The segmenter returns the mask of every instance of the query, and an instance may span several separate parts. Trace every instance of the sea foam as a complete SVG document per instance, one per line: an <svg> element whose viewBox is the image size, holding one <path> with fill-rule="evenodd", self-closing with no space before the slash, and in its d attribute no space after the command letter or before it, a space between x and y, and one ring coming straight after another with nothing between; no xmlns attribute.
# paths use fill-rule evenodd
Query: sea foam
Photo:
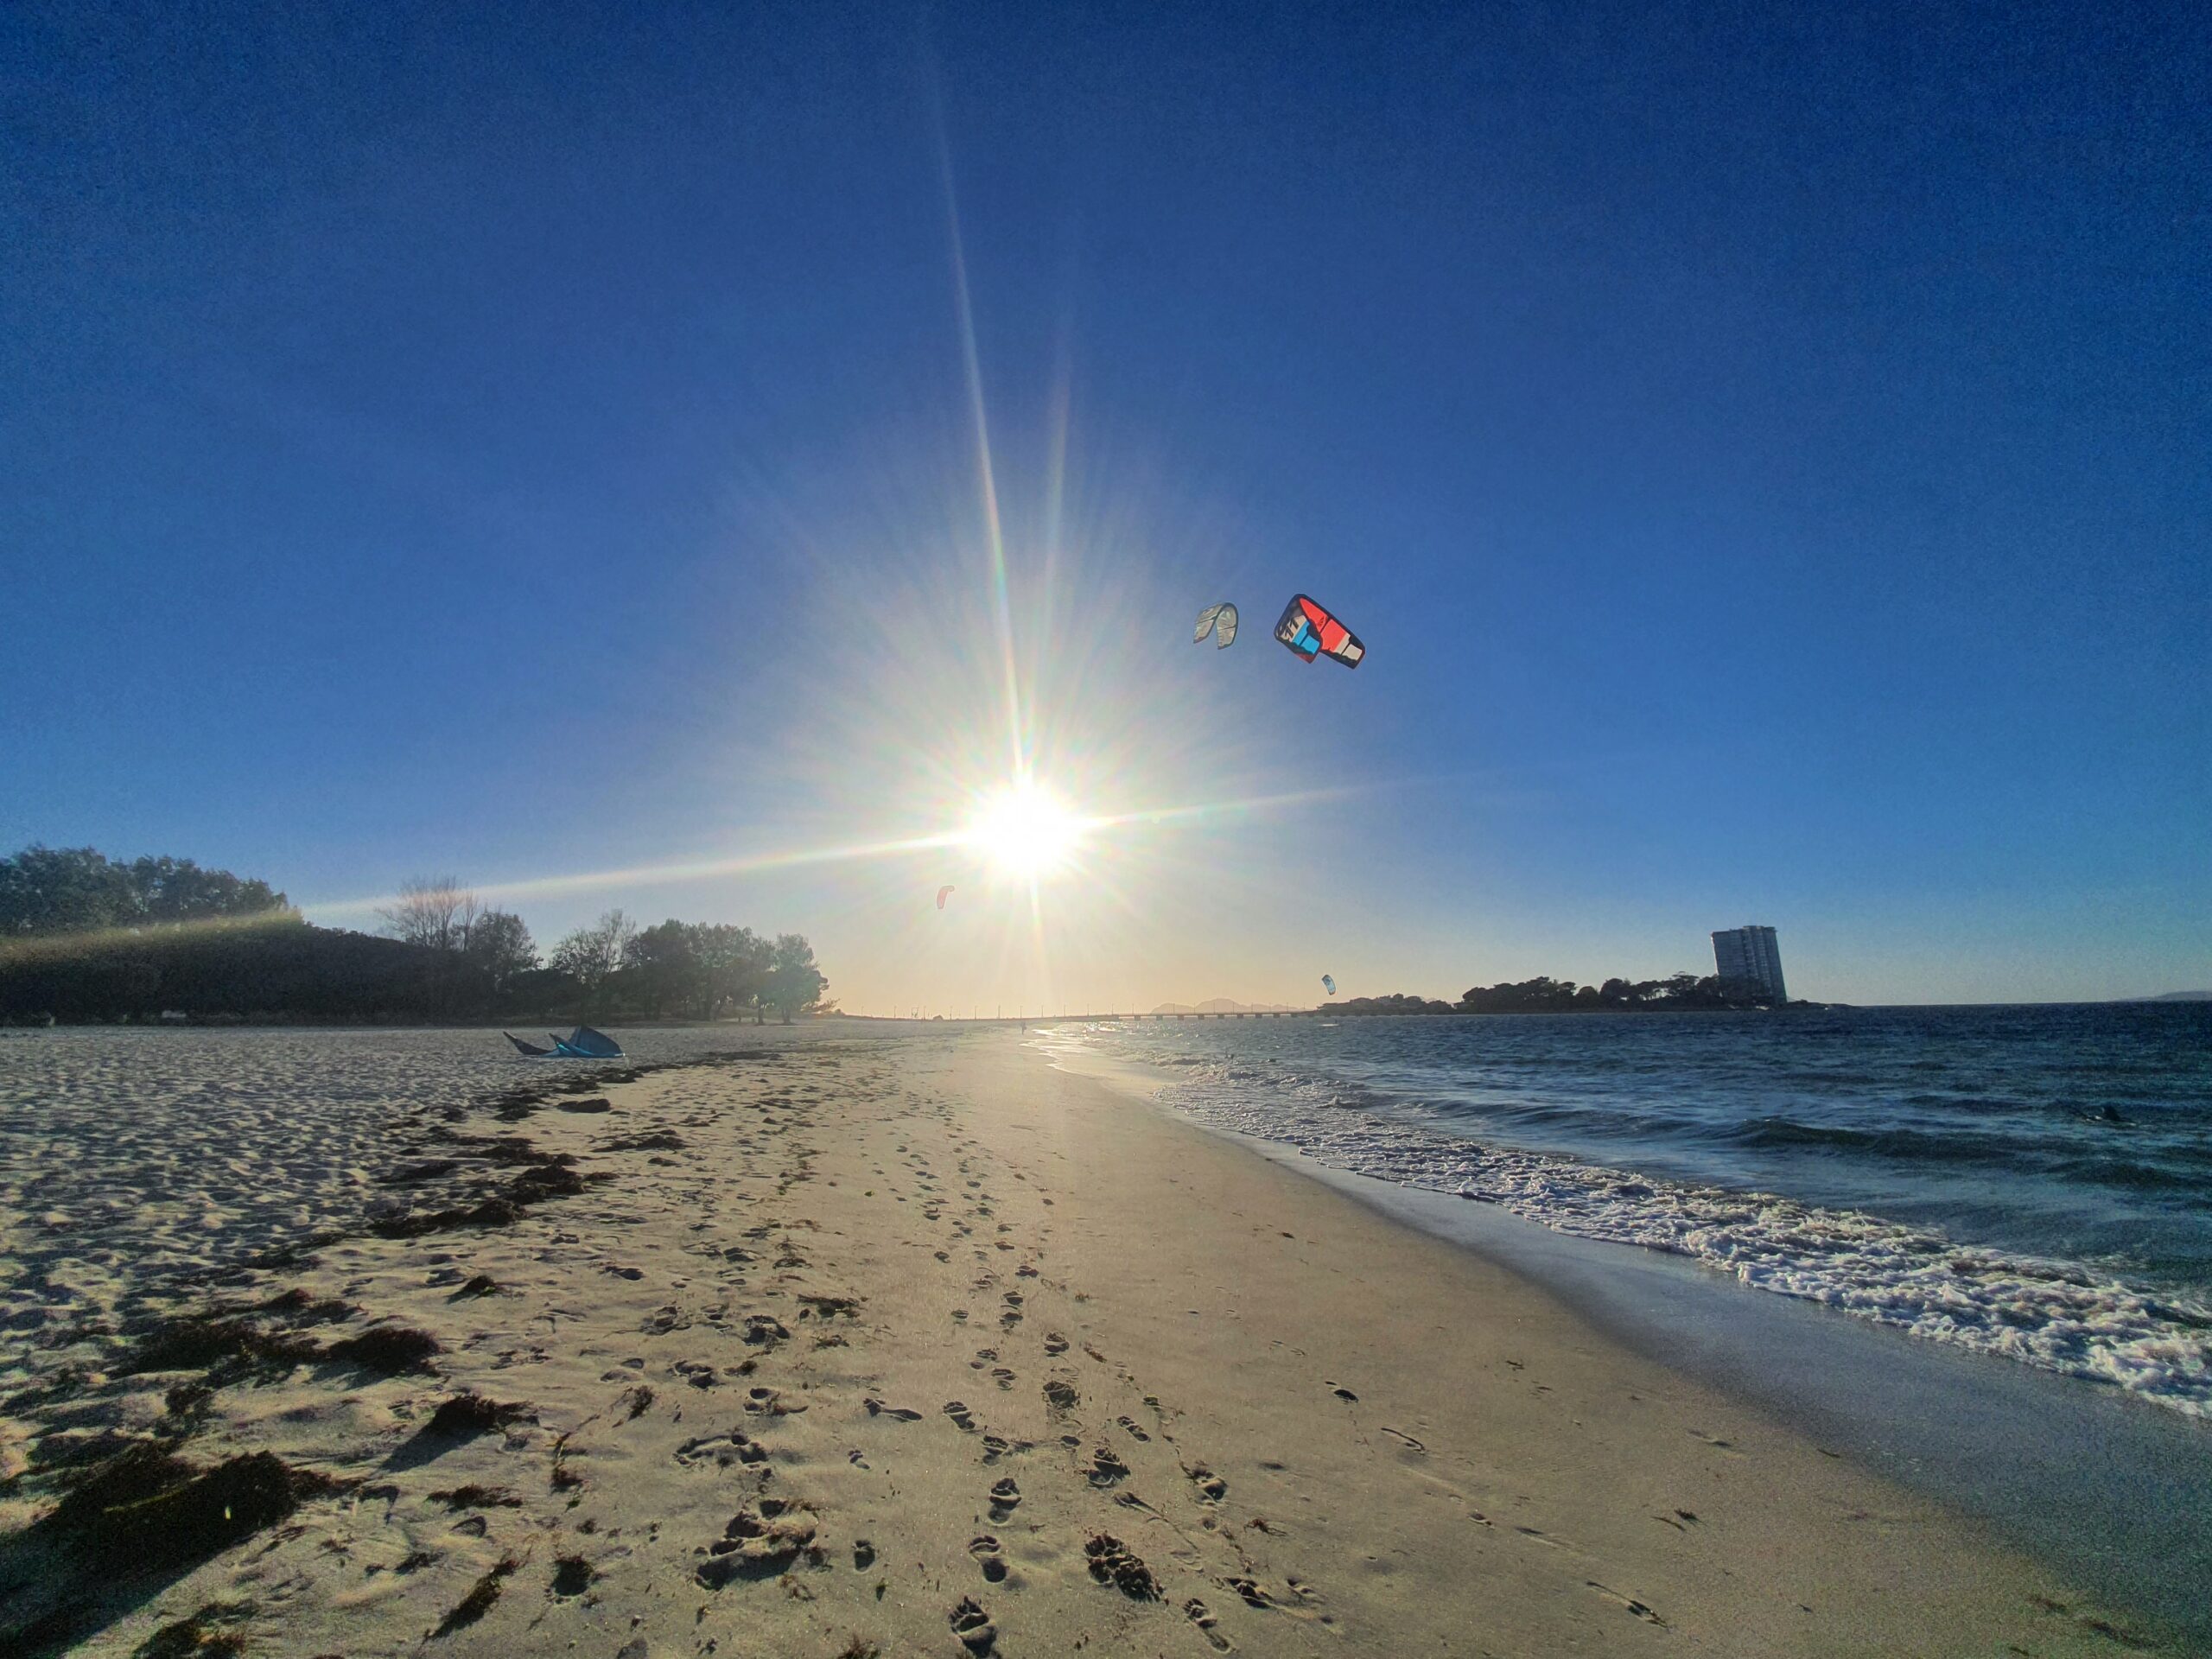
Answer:
<svg viewBox="0 0 2212 1659"><path fill-rule="evenodd" d="M1293 1065L1179 1059L1160 1100L1204 1125L1282 1143L1335 1169L1487 1203L1561 1233L1661 1250L1694 1259L1755 1287L1811 1300L1911 1333L2115 1385L2187 1414L2212 1417L2212 1307L2190 1297L2152 1293L2081 1264L1957 1243L1932 1228L1902 1225L1865 1213L1814 1206L1770 1193L1721 1188L1633 1173L1563 1156L1498 1148L1374 1109L1381 1103L1355 1084Z"/></svg>

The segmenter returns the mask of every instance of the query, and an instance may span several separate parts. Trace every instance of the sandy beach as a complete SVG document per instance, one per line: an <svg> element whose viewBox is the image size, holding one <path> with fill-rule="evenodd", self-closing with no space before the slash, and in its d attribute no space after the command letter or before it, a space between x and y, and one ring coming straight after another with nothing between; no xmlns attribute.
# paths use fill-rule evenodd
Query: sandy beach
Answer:
<svg viewBox="0 0 2212 1659"><path fill-rule="evenodd" d="M86 1338L75 1372L52 1368L0 1414L0 1650L144 1653L893 1656L912 1654L2092 1654L2179 1649L1947 1513L1761 1415L1616 1345L1529 1282L1089 1079L1054 1069L1014 1033L872 1034L821 1027L732 1035L733 1052L654 1069L566 1074L395 1115L369 1212L324 1244L181 1293L163 1324Z"/></svg>

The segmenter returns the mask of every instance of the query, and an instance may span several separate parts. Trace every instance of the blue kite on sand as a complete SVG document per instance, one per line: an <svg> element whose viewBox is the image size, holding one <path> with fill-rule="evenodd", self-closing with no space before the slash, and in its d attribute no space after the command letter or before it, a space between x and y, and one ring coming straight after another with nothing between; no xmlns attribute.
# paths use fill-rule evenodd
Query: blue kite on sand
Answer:
<svg viewBox="0 0 2212 1659"><path fill-rule="evenodd" d="M549 1040L555 1046L550 1049L542 1048L505 1033L508 1039L525 1058L626 1058L625 1052L614 1040L592 1027L578 1026L567 1039L549 1033Z"/></svg>

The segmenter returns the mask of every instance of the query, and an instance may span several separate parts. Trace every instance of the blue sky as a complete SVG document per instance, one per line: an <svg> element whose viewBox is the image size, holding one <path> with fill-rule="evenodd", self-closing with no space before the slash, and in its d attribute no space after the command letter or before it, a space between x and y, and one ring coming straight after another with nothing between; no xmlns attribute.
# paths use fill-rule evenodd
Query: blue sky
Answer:
<svg viewBox="0 0 2212 1659"><path fill-rule="evenodd" d="M607 906L808 931L847 1007L1135 1006L1216 995L1306 1001L1325 969L1350 993L1709 967L1707 931L1750 919L1778 926L1794 991L1857 1001L2102 996L2212 984L2212 204L2202 8L1449 8L834 7L686 10L15 8L0 24L10 162L0 180L0 841L172 853L266 876L334 924L414 873L448 870L507 893L544 943ZM957 848L808 863L780 856L938 835L1009 773L1008 649L1029 763L1086 813L1306 798L1096 832L1072 872L1031 893ZM1336 607L1370 647L1357 672L1295 662L1265 631L1296 590ZM963 256L1012 625L1002 646L953 251ZM1227 596L1247 629L1228 653L1189 645L1190 617Z"/></svg>

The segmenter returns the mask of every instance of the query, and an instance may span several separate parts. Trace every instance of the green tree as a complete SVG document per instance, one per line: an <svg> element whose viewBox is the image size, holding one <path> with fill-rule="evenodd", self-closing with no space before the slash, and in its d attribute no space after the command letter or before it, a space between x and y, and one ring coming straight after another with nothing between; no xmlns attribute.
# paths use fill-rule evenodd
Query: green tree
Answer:
<svg viewBox="0 0 2212 1659"><path fill-rule="evenodd" d="M0 861L0 938L51 936L221 919L287 919L296 916L284 896L260 880L244 880L227 871L204 869L189 860L144 857L125 866L91 848L57 849L35 845Z"/></svg>
<svg viewBox="0 0 2212 1659"><path fill-rule="evenodd" d="M622 958L627 984L634 988L648 1012L657 1017L671 1008L695 1007L702 1001L700 965L695 945L695 928L672 918L639 931L625 942Z"/></svg>
<svg viewBox="0 0 2212 1659"><path fill-rule="evenodd" d="M773 945L746 927L726 925L700 925L691 929L693 950L698 967L699 1014L709 1019L751 1007L760 1016L761 998L774 963Z"/></svg>
<svg viewBox="0 0 2212 1659"><path fill-rule="evenodd" d="M784 1023L791 1023L795 1014L812 1009L818 1005L828 982L817 966L812 946L802 935L784 933L775 938L763 1001L780 1011Z"/></svg>
<svg viewBox="0 0 2212 1659"><path fill-rule="evenodd" d="M226 870L204 869L192 861L163 857L140 857L129 867L129 876L139 920L155 925L210 919L266 916L275 912L290 913L289 903L262 880L244 880Z"/></svg>
<svg viewBox="0 0 2212 1659"><path fill-rule="evenodd" d="M483 981L486 989L494 998L505 994L518 976L537 968L539 957L529 931L518 914L489 909L478 915L470 925L461 947L464 959Z"/></svg>

